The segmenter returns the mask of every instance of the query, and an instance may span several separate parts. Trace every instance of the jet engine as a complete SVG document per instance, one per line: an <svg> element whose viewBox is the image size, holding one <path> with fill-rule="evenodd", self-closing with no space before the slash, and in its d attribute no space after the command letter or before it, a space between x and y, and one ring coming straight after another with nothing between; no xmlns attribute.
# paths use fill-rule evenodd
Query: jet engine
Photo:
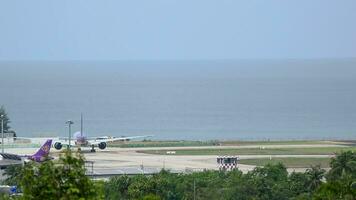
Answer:
<svg viewBox="0 0 356 200"><path fill-rule="evenodd" d="M105 149L107 145L105 142L102 142L98 144L99 149Z"/></svg>
<svg viewBox="0 0 356 200"><path fill-rule="evenodd" d="M56 142L54 145L54 148L58 150L60 150L62 148L62 144L60 142Z"/></svg>

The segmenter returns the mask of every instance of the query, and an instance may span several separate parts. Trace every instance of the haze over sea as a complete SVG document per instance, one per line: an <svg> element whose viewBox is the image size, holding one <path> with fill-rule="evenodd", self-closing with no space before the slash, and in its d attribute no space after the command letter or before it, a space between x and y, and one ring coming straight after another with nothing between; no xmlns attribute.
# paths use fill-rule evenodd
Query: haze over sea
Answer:
<svg viewBox="0 0 356 200"><path fill-rule="evenodd" d="M254 139L356 139L356 59L344 59L342 60L291 60L277 61L271 60L249 61L162 61L118 62L0 62L1 77L0 82L0 104L5 106L11 120L11 127L16 131L18 136L66 136L68 131L64 121L70 119L74 120L73 131L80 130L80 113L84 114L84 131L88 136L103 135L123 136L151 134L155 135L154 139L199 139L203 140L218 139Z"/></svg>

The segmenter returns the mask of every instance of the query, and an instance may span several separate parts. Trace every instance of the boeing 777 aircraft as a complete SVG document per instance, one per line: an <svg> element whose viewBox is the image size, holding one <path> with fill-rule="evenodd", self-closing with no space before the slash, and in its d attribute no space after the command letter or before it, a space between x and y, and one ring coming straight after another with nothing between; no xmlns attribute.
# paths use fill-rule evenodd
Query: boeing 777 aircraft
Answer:
<svg viewBox="0 0 356 200"><path fill-rule="evenodd" d="M83 133L79 131L79 132L74 133L73 138L73 142L72 140L70 146L85 147L91 147L91 152L95 152L95 148L96 146L100 149L102 150L106 148L108 142L119 141L128 141L133 139L142 138L152 137L152 135L135 136L127 137L113 137L109 136L95 137L87 137L82 134ZM69 139L67 138L58 138L60 139L54 141L54 148L58 150L59 150L64 146L69 146Z"/></svg>
<svg viewBox="0 0 356 200"><path fill-rule="evenodd" d="M71 144L69 144L69 139L68 137L46 138L34 138L16 137L31 140L32 143L35 143L35 141L42 141L45 139L51 139L53 140L54 148L58 150L62 149L63 146L77 146L78 148L83 147L91 147L91 152L95 152L95 147L97 147L102 150L106 148L108 142L121 141L128 141L133 139L144 138L152 137L153 135L131 136L126 137L124 136L120 137L104 136L92 137L88 137L83 134L83 118L81 114L81 124L80 131L77 132L73 134L73 137L71 141Z"/></svg>
<svg viewBox="0 0 356 200"><path fill-rule="evenodd" d="M58 140L54 140L54 148L58 150L59 150L64 146L76 146L80 148L81 147L91 147L91 152L95 152L95 148L96 146L100 149L102 150L106 148L108 142L121 141L128 141L133 139L142 138L152 137L152 135L135 136L127 137L114 137L108 136L90 137L86 137L83 133L83 116L81 113L80 129L81 130L73 134L73 140L70 145L69 142L69 138L58 138Z"/></svg>
<svg viewBox="0 0 356 200"><path fill-rule="evenodd" d="M1 157L4 159L19 160L23 160L20 158L24 158L25 160L25 162L29 160L31 160L37 162L42 162L51 158L48 157L52 143L52 139L48 139L35 154L31 155L21 155L4 153L0 153Z"/></svg>

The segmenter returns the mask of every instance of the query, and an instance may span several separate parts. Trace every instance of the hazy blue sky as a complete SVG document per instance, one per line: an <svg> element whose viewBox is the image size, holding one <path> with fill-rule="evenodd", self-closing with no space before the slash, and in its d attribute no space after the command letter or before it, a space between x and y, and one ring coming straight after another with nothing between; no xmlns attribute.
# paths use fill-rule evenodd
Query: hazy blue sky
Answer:
<svg viewBox="0 0 356 200"><path fill-rule="evenodd" d="M0 0L0 60L115 60L178 59L243 59L266 58L340 58L356 56L356 0L247 0L243 1L235 0L143 0L139 1L135 0L122 1L116 0L62 0L58 1L40 0L25 1L21 0Z"/></svg>

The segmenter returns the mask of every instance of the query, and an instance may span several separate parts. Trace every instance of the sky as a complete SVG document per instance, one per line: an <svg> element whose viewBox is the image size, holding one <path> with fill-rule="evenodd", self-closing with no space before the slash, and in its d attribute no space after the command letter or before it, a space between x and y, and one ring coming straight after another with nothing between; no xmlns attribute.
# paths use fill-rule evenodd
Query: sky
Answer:
<svg viewBox="0 0 356 200"><path fill-rule="evenodd" d="M222 59L292 59L337 58L345 58L356 57L356 0L351 0L200 0L132 0L128 1L114 0L62 0L58 1L38 0L25 1L19 0L0 0L0 61L13 60L199 60Z"/></svg>

